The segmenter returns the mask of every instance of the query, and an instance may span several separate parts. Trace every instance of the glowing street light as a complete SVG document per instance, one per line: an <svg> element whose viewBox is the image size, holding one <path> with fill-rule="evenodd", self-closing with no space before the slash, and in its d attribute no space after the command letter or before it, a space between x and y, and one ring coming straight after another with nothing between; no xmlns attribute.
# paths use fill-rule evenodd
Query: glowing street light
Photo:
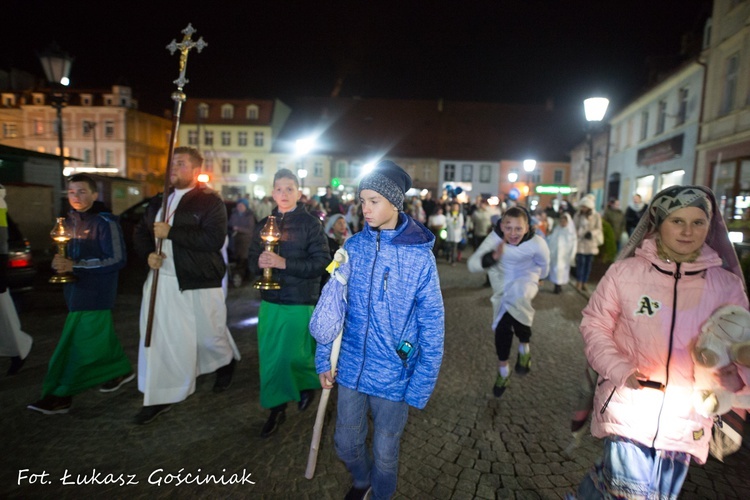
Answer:
<svg viewBox="0 0 750 500"><path fill-rule="evenodd" d="M297 170L297 174L300 180L301 184L301 188L304 189L304 179L308 176L308 172L305 168L301 168Z"/></svg>
<svg viewBox="0 0 750 500"><path fill-rule="evenodd" d="M515 172L510 172L508 175L508 181L512 183L513 183L517 182L518 178L518 174Z"/></svg>
<svg viewBox="0 0 750 500"><path fill-rule="evenodd" d="M586 189L587 194L591 192L591 185L593 166L593 133L594 129L603 119L606 113L609 103L609 99L602 97L593 97L584 100L584 110L586 119L588 123L587 137L588 145L588 167Z"/></svg>

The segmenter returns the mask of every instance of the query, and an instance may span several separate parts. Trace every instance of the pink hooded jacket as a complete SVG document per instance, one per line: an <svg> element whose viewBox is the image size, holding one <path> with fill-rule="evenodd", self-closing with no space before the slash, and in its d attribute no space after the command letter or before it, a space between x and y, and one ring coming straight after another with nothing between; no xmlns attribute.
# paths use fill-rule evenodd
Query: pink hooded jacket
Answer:
<svg viewBox="0 0 750 500"><path fill-rule="evenodd" d="M705 244L696 262L678 264L663 261L657 257L655 240L647 238L635 252L635 256L613 264L597 287L583 313L580 329L586 345L585 350L590 364L599 374L594 402L592 434L600 439L609 435L619 435L657 449L688 452L701 464L707 459L712 420L698 415L693 407L693 362L690 352L693 341L699 334L701 325L720 306L731 304L749 307L741 278L723 269L721 257ZM666 384L665 390L646 388L635 390L625 387L625 380L638 369L650 380Z"/></svg>

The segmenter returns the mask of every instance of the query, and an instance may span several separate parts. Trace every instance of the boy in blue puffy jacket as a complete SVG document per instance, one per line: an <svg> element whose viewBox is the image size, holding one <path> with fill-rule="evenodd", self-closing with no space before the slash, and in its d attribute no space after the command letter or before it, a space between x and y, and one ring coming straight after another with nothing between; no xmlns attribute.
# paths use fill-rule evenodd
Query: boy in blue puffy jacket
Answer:
<svg viewBox="0 0 750 500"><path fill-rule="evenodd" d="M366 224L364 229L347 240L344 246L349 256L348 269L357 269L348 276L347 305L341 351L335 376L331 373L330 354L332 344L317 344L316 366L323 388L331 388L335 380L338 384L338 408L334 440L337 453L353 476L353 486L345 498L389 498L396 492L400 439L408 417L408 405L423 409L435 386L443 354L444 310L436 264L432 249L435 237L427 228L401 211L405 193L411 186L411 178L402 168L390 161L382 161L360 181L358 192ZM365 446L368 429L368 408L374 423L371 455Z"/></svg>

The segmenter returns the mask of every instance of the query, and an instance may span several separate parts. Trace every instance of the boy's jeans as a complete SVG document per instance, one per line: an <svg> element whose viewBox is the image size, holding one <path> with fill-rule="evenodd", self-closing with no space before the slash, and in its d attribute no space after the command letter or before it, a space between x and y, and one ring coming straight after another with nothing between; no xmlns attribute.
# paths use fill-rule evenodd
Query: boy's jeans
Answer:
<svg viewBox="0 0 750 500"><path fill-rule="evenodd" d="M400 439L408 417L408 406L404 401L396 402L373 396L366 395L339 385L338 392L337 418L334 438L337 454L352 475L355 488L365 488L372 486L373 499L388 499L396 492ZM368 429L367 409L371 411L374 424L373 447L374 460L365 446Z"/></svg>

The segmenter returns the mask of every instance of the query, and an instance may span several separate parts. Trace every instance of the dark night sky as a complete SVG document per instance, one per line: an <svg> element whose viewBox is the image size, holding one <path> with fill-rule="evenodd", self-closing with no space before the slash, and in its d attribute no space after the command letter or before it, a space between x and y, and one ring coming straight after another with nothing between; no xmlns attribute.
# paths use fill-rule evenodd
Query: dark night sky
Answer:
<svg viewBox="0 0 750 500"><path fill-rule="evenodd" d="M273 0L257 1L86 1L5 0L0 63L0 70L16 67L44 76L35 54L54 41L76 58L71 75L72 88L106 88L115 83L130 84L144 109L171 108L172 81L178 76L177 55L171 56L165 47L190 21L209 45L202 53L191 52L188 65L187 97L234 97L279 98L292 102L294 96L329 96L339 76L344 78L340 96L465 100L540 104L549 97L562 104L577 102L596 91L608 95L616 106L638 94L647 84L647 58L677 58L683 32L702 33L704 19L710 14L711 0L514 0L392 1L388 0L306 1Z"/></svg>

